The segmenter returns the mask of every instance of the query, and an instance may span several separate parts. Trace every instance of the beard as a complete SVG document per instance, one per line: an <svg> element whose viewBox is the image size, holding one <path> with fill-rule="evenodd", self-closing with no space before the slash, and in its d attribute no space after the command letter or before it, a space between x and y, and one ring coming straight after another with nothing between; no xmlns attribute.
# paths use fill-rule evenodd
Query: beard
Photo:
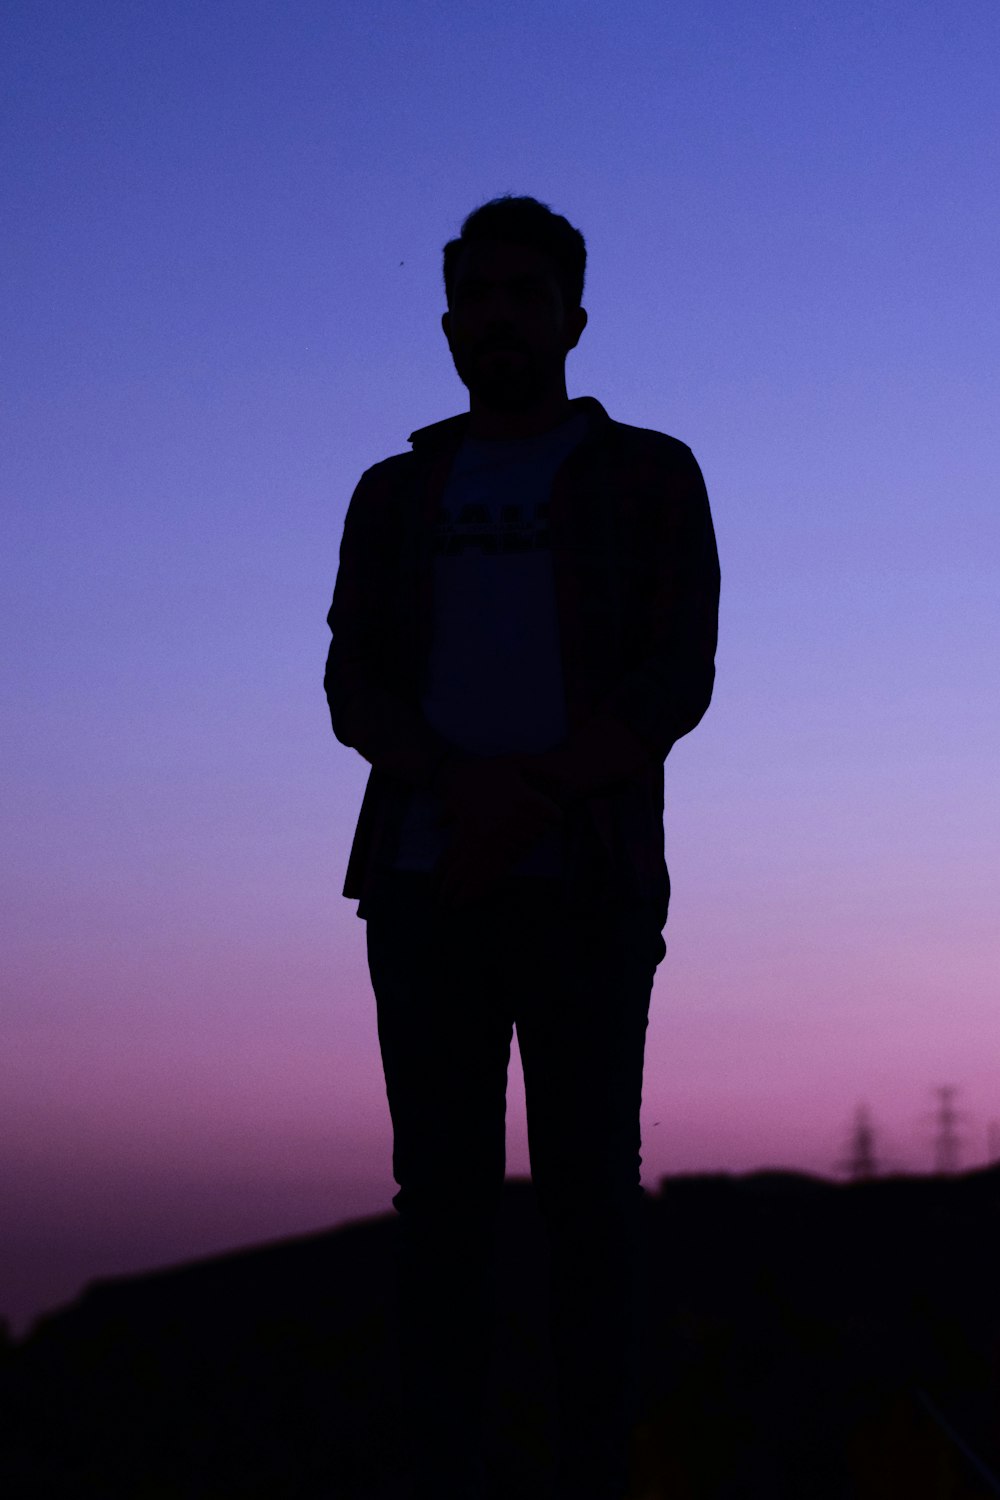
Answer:
<svg viewBox="0 0 1000 1500"><path fill-rule="evenodd" d="M512 356L452 351L453 362L459 378L479 404L496 411L512 413L528 410L537 404L558 377L559 363L542 359L537 355L519 348Z"/></svg>

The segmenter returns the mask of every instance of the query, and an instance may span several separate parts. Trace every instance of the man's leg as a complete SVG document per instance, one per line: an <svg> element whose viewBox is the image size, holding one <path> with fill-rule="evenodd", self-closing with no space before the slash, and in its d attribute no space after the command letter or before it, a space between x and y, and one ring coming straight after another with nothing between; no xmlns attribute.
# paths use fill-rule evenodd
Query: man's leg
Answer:
<svg viewBox="0 0 1000 1500"><path fill-rule="evenodd" d="M512 991L525 1083L532 1179L551 1245L550 1322L557 1381L558 1500L621 1500L626 1493L629 1434L640 1412L646 1273L640 1178L640 1110L645 1041L652 981L666 948L654 915L642 907L626 912L600 908L581 917L545 908L525 923L517 958L524 966Z"/></svg>
<svg viewBox="0 0 1000 1500"><path fill-rule="evenodd" d="M395 880L387 897L368 918L369 967L377 1004L379 1037L394 1135L393 1173L400 1189L392 1201L400 1216L398 1270L394 1301L406 1430L400 1435L416 1498L476 1500L484 1484L483 1417L495 1330L495 1229L505 1175L505 1111L512 1022L493 1002L494 956L487 913L439 915L428 877L405 875Z"/></svg>

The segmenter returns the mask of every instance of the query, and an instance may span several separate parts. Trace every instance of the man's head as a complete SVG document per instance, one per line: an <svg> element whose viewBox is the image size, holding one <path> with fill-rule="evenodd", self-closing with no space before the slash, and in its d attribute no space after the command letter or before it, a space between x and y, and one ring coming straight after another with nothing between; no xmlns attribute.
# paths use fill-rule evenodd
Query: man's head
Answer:
<svg viewBox="0 0 1000 1500"><path fill-rule="evenodd" d="M497 412L515 413L528 410L565 392L565 358L577 343L588 318L581 305L586 257L584 237L563 218L533 198L506 196L484 204L465 219L460 236L444 247L444 281L449 310L441 319L458 375L475 401Z"/></svg>

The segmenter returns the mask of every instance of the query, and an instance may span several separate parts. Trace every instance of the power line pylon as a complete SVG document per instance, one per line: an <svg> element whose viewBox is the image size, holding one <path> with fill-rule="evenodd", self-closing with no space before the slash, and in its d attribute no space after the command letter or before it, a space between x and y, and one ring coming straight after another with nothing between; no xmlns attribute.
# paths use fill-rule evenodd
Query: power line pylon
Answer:
<svg viewBox="0 0 1000 1500"><path fill-rule="evenodd" d="M956 1127L961 1114L953 1106L952 1100L957 1091L956 1086L944 1086L934 1089L940 1101L935 1116L938 1128L935 1144L935 1172L940 1175L954 1175L958 1169L960 1141Z"/></svg>
<svg viewBox="0 0 1000 1500"><path fill-rule="evenodd" d="M873 1179L878 1173L878 1165L875 1152L875 1134L866 1104L858 1104L850 1138L849 1153L846 1159L838 1164L838 1169L846 1171L850 1180L856 1181Z"/></svg>

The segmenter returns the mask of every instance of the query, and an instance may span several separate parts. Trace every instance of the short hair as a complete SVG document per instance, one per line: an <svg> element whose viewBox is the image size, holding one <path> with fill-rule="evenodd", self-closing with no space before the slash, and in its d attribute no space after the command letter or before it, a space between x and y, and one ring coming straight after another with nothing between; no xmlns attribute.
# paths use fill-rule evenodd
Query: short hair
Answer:
<svg viewBox="0 0 1000 1500"><path fill-rule="evenodd" d="M447 302L450 309L460 255L472 242L499 241L531 247L545 253L551 261L567 309L579 307L582 300L586 261L586 247L583 235L562 216L554 213L549 206L532 197L507 194L489 201L472 211L463 222L459 238L450 240L444 247L443 275Z"/></svg>

